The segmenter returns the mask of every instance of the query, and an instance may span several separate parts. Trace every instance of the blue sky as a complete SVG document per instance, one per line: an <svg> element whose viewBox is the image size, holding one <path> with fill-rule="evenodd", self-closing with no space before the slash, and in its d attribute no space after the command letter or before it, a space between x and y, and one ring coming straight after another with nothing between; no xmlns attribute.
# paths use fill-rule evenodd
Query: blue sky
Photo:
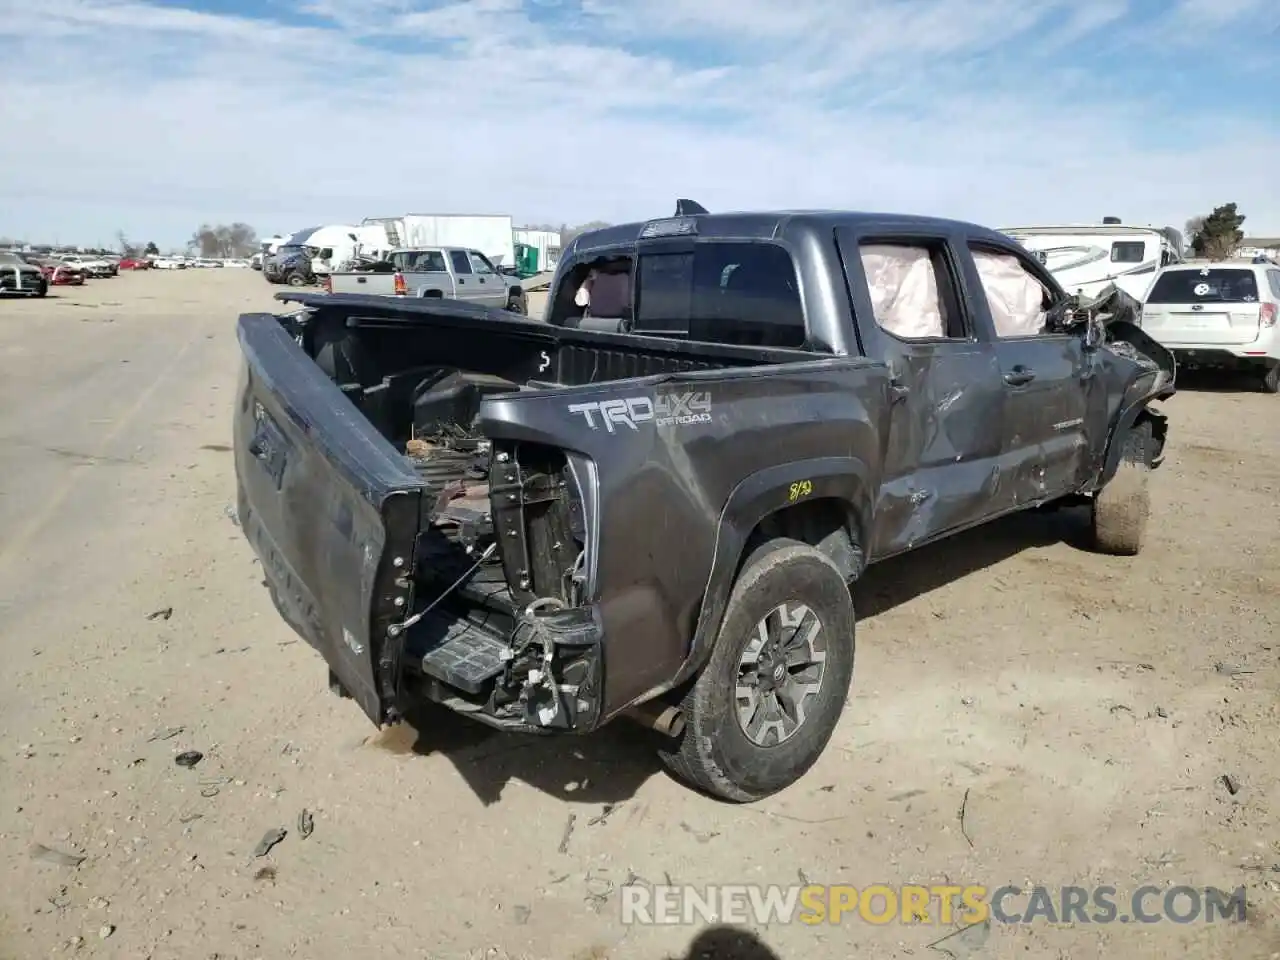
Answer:
<svg viewBox="0 0 1280 960"><path fill-rule="evenodd" d="M87 244L112 240L117 230L167 246L181 244L201 222L247 221L264 234L406 212L506 212L527 223L637 219L667 214L679 195L714 209L828 207L934 213L1000 226L1122 218L1125 222L1180 225L1221 202L1237 201L1250 234L1280 235L1280 86L1280 4L1273 0L369 0L0 0L0 236Z"/></svg>

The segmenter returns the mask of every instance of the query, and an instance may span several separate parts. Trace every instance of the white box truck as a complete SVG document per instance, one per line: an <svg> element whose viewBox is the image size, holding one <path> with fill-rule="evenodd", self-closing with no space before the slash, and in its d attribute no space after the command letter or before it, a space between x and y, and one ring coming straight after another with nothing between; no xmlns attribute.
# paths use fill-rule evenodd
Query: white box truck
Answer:
<svg viewBox="0 0 1280 960"><path fill-rule="evenodd" d="M386 231L391 247L400 249L411 248L458 247L478 250L483 253L499 268L514 264L513 222L510 215L406 214L399 217L371 217L364 220L362 225L382 224Z"/></svg>

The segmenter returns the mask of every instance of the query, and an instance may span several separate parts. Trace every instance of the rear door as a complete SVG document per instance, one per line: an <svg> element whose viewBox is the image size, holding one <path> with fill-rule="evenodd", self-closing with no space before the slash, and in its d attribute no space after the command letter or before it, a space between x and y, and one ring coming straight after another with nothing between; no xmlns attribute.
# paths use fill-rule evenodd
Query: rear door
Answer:
<svg viewBox="0 0 1280 960"><path fill-rule="evenodd" d="M1165 347L1245 346L1257 340L1260 330L1260 288L1257 273L1252 266L1208 266L1199 268L1165 270L1158 276L1147 297L1142 313L1142 329Z"/></svg>
<svg viewBox="0 0 1280 960"><path fill-rule="evenodd" d="M476 301L485 305L501 308L506 307L506 286L501 276L484 255L472 249L468 253L478 287L476 291Z"/></svg>
<svg viewBox="0 0 1280 960"><path fill-rule="evenodd" d="M482 297L482 289L476 278L469 251L457 248L451 248L446 251L456 287L456 299L472 302L479 302Z"/></svg>
<svg viewBox="0 0 1280 960"><path fill-rule="evenodd" d="M399 268L404 272L408 296L438 296L448 298L454 296L455 289L444 249L423 249L398 252L392 256L393 262L402 257L403 265Z"/></svg>
<svg viewBox="0 0 1280 960"><path fill-rule="evenodd" d="M850 228L837 228L836 235L850 291L859 341L866 356L887 363L892 379L893 400L884 447L883 473L870 552L875 559L901 552L928 538L979 522L998 509L1002 435L1003 397L993 347L978 337L962 296L955 243L950 236L905 225L888 237L864 235Z"/></svg>
<svg viewBox="0 0 1280 960"><path fill-rule="evenodd" d="M399 665L399 642L390 629L412 605L410 578L422 483L408 463L368 422L272 315L242 315L237 329L244 360L236 401L233 431L239 522L260 560L273 601L286 622L323 655L335 677L375 723L385 723L394 701Z"/></svg>

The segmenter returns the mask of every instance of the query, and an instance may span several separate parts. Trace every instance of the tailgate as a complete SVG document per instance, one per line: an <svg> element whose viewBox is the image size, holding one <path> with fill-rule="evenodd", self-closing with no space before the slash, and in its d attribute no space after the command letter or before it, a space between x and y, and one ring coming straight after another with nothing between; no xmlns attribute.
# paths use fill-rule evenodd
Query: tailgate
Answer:
<svg viewBox="0 0 1280 960"><path fill-rule="evenodd" d="M423 485L409 463L387 442L310 359L273 315L251 314L239 318L238 333L244 360L235 409L234 450L240 523L260 560L273 601L286 621L324 656L336 678L376 724L389 720L399 672L399 643L388 640L388 627L401 620L412 601L409 571L418 524L418 506Z"/></svg>
<svg viewBox="0 0 1280 960"><path fill-rule="evenodd" d="M1260 329L1260 312L1258 303L1248 304L1207 303L1203 304L1147 304L1142 311L1142 328L1158 341L1168 345L1242 345L1252 343L1257 339Z"/></svg>

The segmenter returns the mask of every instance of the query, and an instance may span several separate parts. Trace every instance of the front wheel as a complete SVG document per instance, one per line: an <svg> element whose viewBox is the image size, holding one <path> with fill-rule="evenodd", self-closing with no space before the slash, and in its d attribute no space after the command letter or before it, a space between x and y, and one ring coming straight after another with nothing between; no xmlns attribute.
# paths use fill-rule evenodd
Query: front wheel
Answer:
<svg viewBox="0 0 1280 960"><path fill-rule="evenodd" d="M1136 556L1141 550L1150 513L1149 488L1150 469L1147 456L1150 433L1150 425L1142 424L1133 427L1125 438L1121 460L1114 477L1094 496L1091 513L1091 526L1095 548L1104 553L1122 556Z"/></svg>
<svg viewBox="0 0 1280 960"><path fill-rule="evenodd" d="M1263 392L1270 394L1275 394L1280 393L1280 361L1270 364L1263 377L1261 385Z"/></svg>
<svg viewBox="0 0 1280 960"><path fill-rule="evenodd" d="M292 287L301 287L306 285L306 280L301 274L293 273L288 276L286 283Z"/></svg>
<svg viewBox="0 0 1280 960"><path fill-rule="evenodd" d="M851 684L854 659L854 612L845 579L832 560L812 546L780 538L757 549L747 561L733 589L711 657L681 702L686 724L679 742L663 749L662 758L670 770L684 781L726 800L744 803L764 798L796 782L813 766L833 734Z"/></svg>
<svg viewBox="0 0 1280 960"><path fill-rule="evenodd" d="M506 306L506 310L522 315L527 315L528 311L527 302L524 297L517 296L510 297Z"/></svg>

